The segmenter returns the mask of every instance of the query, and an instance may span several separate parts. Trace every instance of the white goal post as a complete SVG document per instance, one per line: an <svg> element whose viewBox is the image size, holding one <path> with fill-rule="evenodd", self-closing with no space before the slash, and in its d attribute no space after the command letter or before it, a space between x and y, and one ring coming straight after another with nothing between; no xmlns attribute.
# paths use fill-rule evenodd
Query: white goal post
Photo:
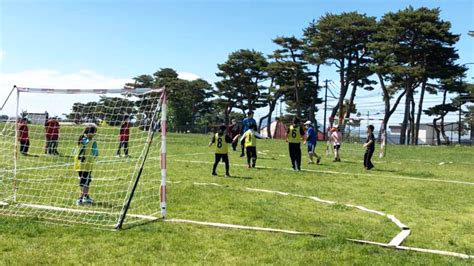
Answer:
<svg viewBox="0 0 474 266"><path fill-rule="evenodd" d="M11 90L16 92L16 102L7 104L9 96L3 105L0 114L9 116L6 122L0 122L1 131L0 138L0 215L35 217L39 219L64 223L88 224L119 229L123 226L166 217L166 169L167 97L165 88L107 89L88 90L84 89L59 89L15 87ZM32 124L31 117L38 117L46 112L46 118L40 117ZM161 141L153 140L161 137Z"/></svg>

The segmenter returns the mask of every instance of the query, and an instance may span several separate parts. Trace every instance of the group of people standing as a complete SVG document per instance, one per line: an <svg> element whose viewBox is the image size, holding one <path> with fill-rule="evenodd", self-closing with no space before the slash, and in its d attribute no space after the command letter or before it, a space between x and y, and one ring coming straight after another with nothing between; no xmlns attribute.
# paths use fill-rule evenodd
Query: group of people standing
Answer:
<svg viewBox="0 0 474 266"><path fill-rule="evenodd" d="M242 122L242 126L241 131L235 119L232 119L232 123L228 126L224 125L220 126L218 132L213 135L208 146L216 145L215 150L215 158L212 171L212 175L217 176L216 168L221 160L225 163L226 172L225 176L230 176L229 168L228 145L232 145L234 152L239 142L241 145L241 152L240 157L247 155L247 168L255 168L257 159L256 139L265 138L257 132L257 127L255 119L253 117L253 112L250 111ZM287 128L286 141L288 144L290 160L294 171L301 171L301 143L307 146L308 158L308 164L319 164L321 160L321 156L316 153L317 137L317 133L311 121L306 121L302 126L299 118L294 118L293 123ZM364 157L364 167L367 171L374 167L371 160L375 147L375 138L373 134L374 126L370 125L367 132L368 136L366 142L363 146L366 150ZM340 149L342 141L342 134L338 128L334 127L330 129L330 139L334 146L334 158L333 162L340 162Z"/></svg>

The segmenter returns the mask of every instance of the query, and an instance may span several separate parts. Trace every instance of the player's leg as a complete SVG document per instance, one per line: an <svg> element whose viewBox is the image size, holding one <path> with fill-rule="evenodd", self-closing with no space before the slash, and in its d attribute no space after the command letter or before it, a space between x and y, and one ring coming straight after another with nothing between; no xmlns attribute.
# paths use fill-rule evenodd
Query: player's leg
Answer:
<svg viewBox="0 0 474 266"><path fill-rule="evenodd" d="M308 163L310 164L314 164L313 155L313 145L311 143L307 143L307 149L309 161Z"/></svg>
<svg viewBox="0 0 474 266"><path fill-rule="evenodd" d="M296 149L296 162L298 172L300 169L301 171L301 148L300 144L297 144Z"/></svg>
<svg viewBox="0 0 474 266"><path fill-rule="evenodd" d="M256 147L252 147L252 168L255 168L257 159L257 154Z"/></svg>
<svg viewBox="0 0 474 266"><path fill-rule="evenodd" d="M228 177L230 177L230 173L229 169L230 171L229 159L228 154L224 154L223 156L223 160L225 164L225 166L226 174L224 174Z"/></svg>
<svg viewBox="0 0 474 266"><path fill-rule="evenodd" d="M121 155L121 148L123 144L122 140L121 142L120 140L119 144L116 154L117 157L120 157Z"/></svg>
<svg viewBox="0 0 474 266"><path fill-rule="evenodd" d="M215 159L212 171L212 175L215 176L217 175L216 169L217 169L218 164L220 160L220 155L216 153L215 154Z"/></svg>
<svg viewBox="0 0 474 266"><path fill-rule="evenodd" d="M251 168L251 163L252 151L251 147L246 147L247 162L248 168Z"/></svg>
<svg viewBox="0 0 474 266"><path fill-rule="evenodd" d="M128 152L129 154L128 143L129 145L128 141L124 141L123 147L124 149L124 153L127 158L129 156Z"/></svg>
<svg viewBox="0 0 474 266"><path fill-rule="evenodd" d="M371 159L373 155L374 151L373 149L369 149L368 152L368 159L367 166L368 170L372 169L374 166L371 161Z"/></svg>
<svg viewBox="0 0 474 266"><path fill-rule="evenodd" d="M297 169L295 163L296 162L295 157L295 152L294 145L293 143L289 143L289 152L290 158L292 165L293 170L296 170Z"/></svg>

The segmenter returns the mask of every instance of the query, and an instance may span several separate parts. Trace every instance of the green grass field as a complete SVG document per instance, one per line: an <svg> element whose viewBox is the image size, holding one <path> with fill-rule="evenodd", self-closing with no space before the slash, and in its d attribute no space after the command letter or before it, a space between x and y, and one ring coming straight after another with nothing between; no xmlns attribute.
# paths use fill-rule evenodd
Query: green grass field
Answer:
<svg viewBox="0 0 474 266"><path fill-rule="evenodd" d="M90 225L52 223L41 218L0 216L0 264L206 264L455 264L472 264L474 261L439 255L397 250L348 242L347 238L387 243L401 230L386 217L348 207L344 204L357 205L394 215L411 229L411 233L403 243L404 246L443 250L474 255L474 149L470 147L411 147L389 146L387 156L382 159L374 158L375 169L367 173L362 166L363 149L360 144L343 144L340 163L333 163L330 158L324 156L321 165L307 165L303 148L303 172L292 172L286 142L278 140L258 140L258 169L247 169L238 152L230 152L232 178L225 178L223 164L218 165L218 178L210 175L214 155L212 149L207 147L210 136L196 135L169 134L168 139L168 219L183 219L319 233L324 237L290 235L281 233L249 231L158 221L130 227L123 231L103 230ZM150 156L144 187L159 181L159 150L155 149ZM128 164L118 159L117 163L97 164L98 168L110 168L119 171ZM137 202L133 209L139 212L141 203L159 211L159 198L155 194L154 202ZM31 158L19 163L19 168L39 164L37 160L44 162L49 158ZM302 197L255 191L248 188L285 192ZM102 189L98 180L90 186L92 195ZM64 199L64 204L73 202L77 187L71 186L71 199ZM312 196L338 203L326 204L306 198ZM318 143L317 152L322 155L326 147L325 143ZM73 146L62 142L59 147L70 152ZM110 159L114 156L111 151L100 154ZM8 167L8 162L2 162L2 168ZM140 153L132 148L132 154Z"/></svg>

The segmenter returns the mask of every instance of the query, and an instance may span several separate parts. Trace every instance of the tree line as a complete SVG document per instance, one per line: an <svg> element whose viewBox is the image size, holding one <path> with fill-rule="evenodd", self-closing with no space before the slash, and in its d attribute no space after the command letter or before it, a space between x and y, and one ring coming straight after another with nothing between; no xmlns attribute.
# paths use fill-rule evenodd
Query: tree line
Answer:
<svg viewBox="0 0 474 266"><path fill-rule="evenodd" d="M226 61L218 64L217 81L214 86L202 79L191 81L179 79L176 71L170 68L163 68L151 75L145 74L133 78L134 82L125 85L136 88L165 86L169 92L170 122L171 127L200 126L210 123L229 123L231 118L242 118L247 111L267 106L268 112L259 120L259 128L265 118L270 125L278 100L285 101L286 113L314 122L318 104L323 103L319 93L322 86L321 67L329 67L336 70L339 75L339 90L337 103L331 110L329 120L331 126L337 124L343 132L350 115L356 112L355 97L360 90L381 90L384 109L383 125L385 133L390 118L400 104L404 104L400 144L417 144L420 119L423 114L434 116L433 123L440 144L440 134L447 140L444 130L444 118L447 113L461 110L461 105L474 100L472 87L462 82L468 68L456 62L460 57L454 46L461 36L451 32L451 22L441 20L439 7L431 9L423 7L416 9L410 6L402 10L386 13L380 19L356 12L346 12L338 14L329 13L309 23L302 31L302 36L278 36L272 40L278 48L269 55L250 49L241 49L230 53ZM442 94L442 103L427 109L423 108L424 97L428 94ZM460 95L448 102L447 95L452 93ZM442 124L438 130L437 121Z"/></svg>

